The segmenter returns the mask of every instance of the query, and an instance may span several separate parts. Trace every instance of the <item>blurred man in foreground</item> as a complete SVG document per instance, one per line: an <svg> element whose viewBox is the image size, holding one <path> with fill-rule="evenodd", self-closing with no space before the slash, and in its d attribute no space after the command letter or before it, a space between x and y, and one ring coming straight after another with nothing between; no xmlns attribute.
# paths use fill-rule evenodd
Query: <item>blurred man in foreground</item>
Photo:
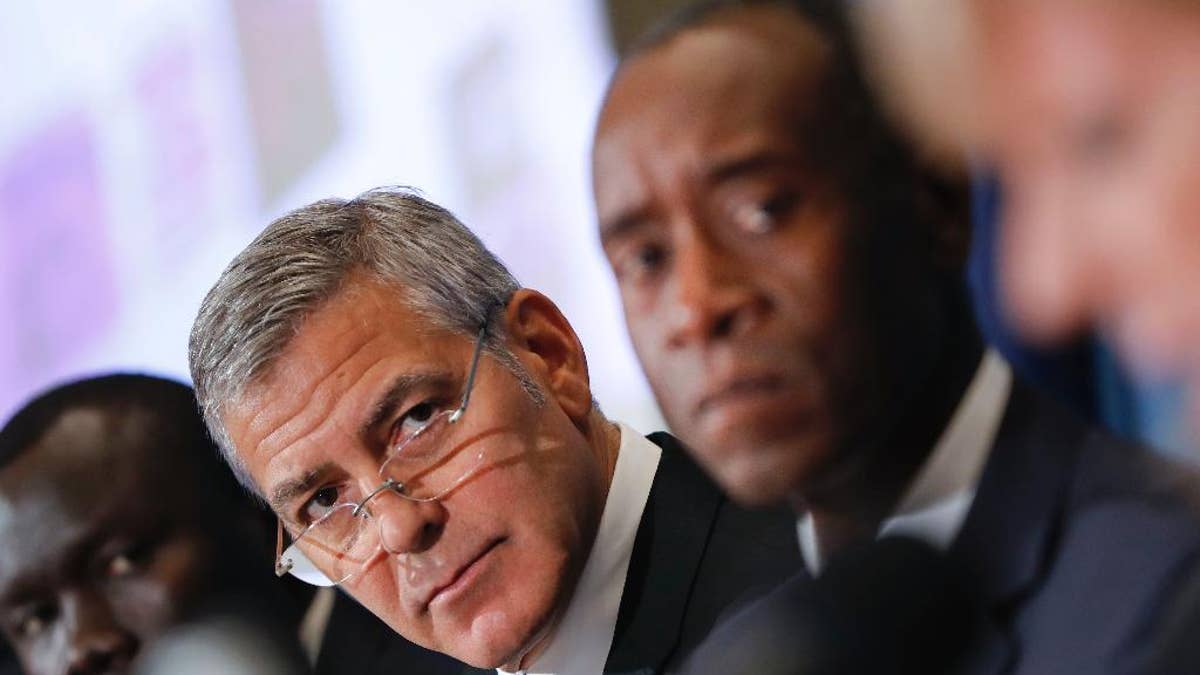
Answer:
<svg viewBox="0 0 1200 675"><path fill-rule="evenodd" d="M800 539L810 571L847 546L883 534L910 534L947 549L983 601L988 624L969 658L969 671L989 672L1014 664L1019 672L1102 672L1142 658L1135 638L1155 623L1161 602L1200 549L1200 524L1188 501L1191 475L1137 448L1097 434L1011 376L1007 363L980 344L961 279L967 220L965 191L938 178L886 124L861 79L838 3L712 2L654 36L621 64L605 100L596 132L593 167L600 236L619 283L633 343L669 423L729 492L749 504L789 498L800 515Z"/></svg>
<svg viewBox="0 0 1200 675"><path fill-rule="evenodd" d="M927 143L996 163L1004 184L1007 203L1000 260L1008 306L1021 327L1033 338L1054 342L1094 324L1113 339L1133 365L1154 376L1184 376L1200 387L1200 161L1200 4L1186 0L975 0L969 3L926 0L916 3L870 0L861 4L867 51L881 63L905 65L880 69L881 83L907 121ZM930 42L943 45L937 57L929 52Z"/></svg>
<svg viewBox="0 0 1200 675"><path fill-rule="evenodd" d="M400 634L478 667L543 673L660 672L706 635L719 613L755 586L780 581L799 560L794 551L778 543L791 526L785 513L749 513L730 505L665 433L648 438L606 419L592 400L584 352L570 324L547 297L519 286L503 265L451 213L405 190L375 190L351 200L328 200L303 207L275 221L231 263L205 300L193 329L190 358L199 401L234 470L269 501L293 543L279 554L279 567L319 583L338 583Z"/></svg>
<svg viewBox="0 0 1200 675"><path fill-rule="evenodd" d="M282 657L292 673L303 664L286 658L298 653L293 635L306 598L289 596L255 565L270 554L264 519L215 458L189 387L174 382L140 375L116 375L75 382L49 391L25 406L0 431L0 582L0 622L28 674L126 672L138 656L173 627L214 614L244 614L259 630L264 664Z"/></svg>

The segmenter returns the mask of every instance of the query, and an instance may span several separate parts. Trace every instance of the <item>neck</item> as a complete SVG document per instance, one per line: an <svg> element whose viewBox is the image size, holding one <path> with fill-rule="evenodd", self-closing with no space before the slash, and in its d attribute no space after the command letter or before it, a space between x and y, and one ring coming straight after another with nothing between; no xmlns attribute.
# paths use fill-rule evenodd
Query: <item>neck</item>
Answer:
<svg viewBox="0 0 1200 675"><path fill-rule="evenodd" d="M603 511L615 472L615 467L621 441L621 431L620 426L607 420L595 407L589 414L588 423L584 434L599 463L601 484L598 502L598 511L593 519L592 528L593 539L598 529L600 516ZM530 643L530 647L500 667L507 672L516 672L529 667L543 654L553 640L563 613L570 603L568 600L553 619ZM583 553L590 554L590 547ZM582 571L582 564L578 572Z"/></svg>
<svg viewBox="0 0 1200 675"><path fill-rule="evenodd" d="M844 454L856 458L837 470L837 476L820 487L794 496L793 505L797 511L806 512L812 517L818 548L824 558L854 543L873 539L883 521L893 510L934 449L939 437L948 424L972 379L982 356L984 346L972 321L963 321L947 334L938 356L932 363L931 374L911 398L896 422L866 446Z"/></svg>

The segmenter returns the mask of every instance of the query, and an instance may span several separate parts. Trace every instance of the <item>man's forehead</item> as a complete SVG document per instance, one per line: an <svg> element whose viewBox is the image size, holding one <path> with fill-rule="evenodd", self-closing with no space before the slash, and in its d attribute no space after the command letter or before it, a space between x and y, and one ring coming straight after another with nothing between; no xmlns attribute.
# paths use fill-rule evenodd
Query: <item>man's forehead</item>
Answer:
<svg viewBox="0 0 1200 675"><path fill-rule="evenodd" d="M66 415L41 440L38 445L0 471L0 541L6 541L0 560L5 576L53 565L76 544L101 531L103 522L165 507L161 500L148 492L155 486L155 472L141 453L122 452L136 450L113 438L113 425L100 411L88 410Z"/></svg>
<svg viewBox="0 0 1200 675"><path fill-rule="evenodd" d="M110 479L130 463L136 463L141 459L146 435L154 421L151 414L135 406L118 411L92 407L81 407L65 411L48 427L38 440L0 473L0 486L19 484L34 478L69 481L76 476L95 476L96 468L103 468Z"/></svg>
<svg viewBox="0 0 1200 675"><path fill-rule="evenodd" d="M781 26L772 25L749 10L739 10L740 14L690 28L669 41L631 58L618 72L598 123L595 161L599 172L615 158L609 149L619 145L646 150L646 142L629 142L631 137L653 136L655 147L675 142L690 144L724 142L731 133L761 133L768 125L777 133L794 133L798 114L818 101L816 96L808 93L824 75L829 49L826 41L799 17L786 19Z"/></svg>
<svg viewBox="0 0 1200 675"><path fill-rule="evenodd" d="M228 407L224 418L241 455L273 454L333 411L344 393L385 360L415 369L441 363L444 350L440 350L450 332L435 327L427 317L409 306L395 288L373 280L357 279L303 321L295 335L265 373L258 378Z"/></svg>
<svg viewBox="0 0 1200 675"><path fill-rule="evenodd" d="M69 410L63 413L34 444L0 472L0 492L15 500L52 500L65 512L86 514L115 507L119 502L142 503L157 501L156 492L174 476L187 477L193 464L183 455L193 449L184 439L178 438L170 424L145 407L130 406L113 409L88 407Z"/></svg>
<svg viewBox="0 0 1200 675"><path fill-rule="evenodd" d="M789 154L802 151L806 136L800 122L818 98L808 94L825 72L829 49L826 41L814 29L788 9L765 8L786 13L783 21L772 13L742 10L686 30L667 42L631 58L617 74L598 123L593 159L594 185L602 229L642 209L652 197L648 183L678 180L682 168L690 180L710 183L726 164L743 162L762 153Z"/></svg>
<svg viewBox="0 0 1200 675"><path fill-rule="evenodd" d="M721 96L736 88L750 92L775 93L780 87L796 87L821 75L827 64L830 51L828 40L813 26L793 11L766 7L741 9L721 14L710 20L684 30L666 42L631 57L618 72L616 86L629 79L646 76L662 97L677 100L688 95Z"/></svg>

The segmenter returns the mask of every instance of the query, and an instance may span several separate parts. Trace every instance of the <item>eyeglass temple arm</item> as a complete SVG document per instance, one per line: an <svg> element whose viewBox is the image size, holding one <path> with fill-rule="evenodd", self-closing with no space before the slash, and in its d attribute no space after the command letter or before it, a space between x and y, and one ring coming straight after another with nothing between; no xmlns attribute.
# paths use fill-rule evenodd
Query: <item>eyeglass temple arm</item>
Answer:
<svg viewBox="0 0 1200 675"><path fill-rule="evenodd" d="M478 364L482 350L482 346L487 327L486 320L481 326L479 332L466 385L461 404L450 416L449 421L451 423L457 422L467 408L472 390L477 371Z"/></svg>
<svg viewBox="0 0 1200 675"><path fill-rule="evenodd" d="M284 537L284 529L281 520L277 520L277 540L274 570L277 577L283 577L292 569L293 565L292 560L282 560Z"/></svg>

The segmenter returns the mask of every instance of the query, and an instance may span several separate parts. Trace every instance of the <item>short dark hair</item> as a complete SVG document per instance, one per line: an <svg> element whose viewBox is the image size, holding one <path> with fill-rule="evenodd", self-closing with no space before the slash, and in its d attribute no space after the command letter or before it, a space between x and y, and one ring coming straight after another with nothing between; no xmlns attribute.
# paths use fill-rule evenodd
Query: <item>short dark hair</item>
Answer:
<svg viewBox="0 0 1200 675"><path fill-rule="evenodd" d="M853 200L866 220L918 226L925 236L940 238L932 250L946 252L952 260L937 260L939 268L950 273L949 284L958 289L970 239L970 192L966 177L941 173L923 158L916 145L894 124L867 78L852 22L848 0L700 0L669 14L635 41L621 66L692 29L720 21L724 15L741 10L776 8L791 11L801 21L811 26L829 45L831 53L823 84L822 109L820 141L834 142L854 138L857 151L842 157L837 148L816 147L815 151L828 169L834 172L845 194L860 197ZM610 81L610 88L619 76L619 70Z"/></svg>
<svg viewBox="0 0 1200 675"><path fill-rule="evenodd" d="M632 43L626 59L665 43L683 32L706 23L718 14L731 10L759 7L778 7L793 10L810 23L824 36L832 42L849 46L851 33L844 1L840 0L700 0L683 6L663 17Z"/></svg>
<svg viewBox="0 0 1200 675"><path fill-rule="evenodd" d="M218 450L209 435L190 387L180 382L150 375L119 373L70 381L44 391L25 404L0 429L0 471L13 463L35 446L63 415L73 410L92 409L112 414L134 411L142 412L161 422L168 438L164 439L163 451L173 453L170 462L185 462L187 467L200 475L189 474L203 484L206 498L226 497L240 501L245 499L243 491L220 459ZM148 428L146 433L159 433Z"/></svg>

